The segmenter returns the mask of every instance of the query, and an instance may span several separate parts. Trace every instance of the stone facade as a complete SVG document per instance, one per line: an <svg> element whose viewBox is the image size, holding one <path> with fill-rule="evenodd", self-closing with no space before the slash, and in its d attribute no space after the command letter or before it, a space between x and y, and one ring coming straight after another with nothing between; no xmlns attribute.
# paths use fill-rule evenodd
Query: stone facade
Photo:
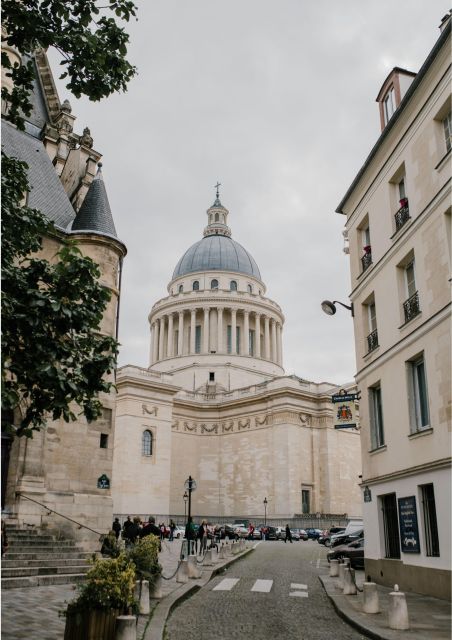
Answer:
<svg viewBox="0 0 452 640"><path fill-rule="evenodd" d="M346 228L349 244L357 367L356 381L361 394L360 410L362 430L363 486L371 499L364 504L366 574L373 580L391 586L397 581L402 589L450 599L451 539L450 489L451 485L451 374L450 351L451 306L450 289L451 255L451 118L450 15L443 22L440 37L417 75L397 68L387 77L378 98L383 129L380 137L337 210L347 216ZM410 500L412 533L408 535L404 524L403 503ZM394 113L387 112L391 89L398 86Z"/></svg>

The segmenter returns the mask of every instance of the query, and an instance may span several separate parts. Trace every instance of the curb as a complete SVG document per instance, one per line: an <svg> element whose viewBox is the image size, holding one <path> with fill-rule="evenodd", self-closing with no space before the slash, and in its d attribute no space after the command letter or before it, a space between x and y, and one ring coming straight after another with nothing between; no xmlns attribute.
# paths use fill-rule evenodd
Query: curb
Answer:
<svg viewBox="0 0 452 640"><path fill-rule="evenodd" d="M244 557L254 550L253 546L234 557L211 569L206 575L187 584L183 584L158 602L158 603L151 613L152 618L149 626L144 635L143 640L164 640L165 625L168 618L174 608L184 600L190 597L200 589L206 585L209 581L224 569L228 567Z"/></svg>

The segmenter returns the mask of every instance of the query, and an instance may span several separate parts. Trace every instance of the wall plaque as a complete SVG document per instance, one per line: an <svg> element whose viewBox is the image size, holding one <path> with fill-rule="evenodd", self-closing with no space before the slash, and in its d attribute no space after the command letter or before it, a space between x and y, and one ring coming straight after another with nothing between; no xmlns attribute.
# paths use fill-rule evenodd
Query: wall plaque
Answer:
<svg viewBox="0 0 452 640"><path fill-rule="evenodd" d="M97 483L97 488L102 489L110 489L110 480L107 475L103 474L98 478Z"/></svg>
<svg viewBox="0 0 452 640"><path fill-rule="evenodd" d="M420 553L420 549L418 525L416 505L416 499L414 495L409 497L401 498L398 499L399 515L400 539L402 552L407 553Z"/></svg>

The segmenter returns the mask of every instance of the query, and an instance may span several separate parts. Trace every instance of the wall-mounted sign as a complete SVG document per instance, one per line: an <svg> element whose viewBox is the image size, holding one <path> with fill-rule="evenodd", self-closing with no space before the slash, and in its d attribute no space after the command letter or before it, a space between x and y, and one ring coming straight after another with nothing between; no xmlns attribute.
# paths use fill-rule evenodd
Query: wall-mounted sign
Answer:
<svg viewBox="0 0 452 640"><path fill-rule="evenodd" d="M97 483L97 488L102 489L110 489L110 480L107 475L103 474L98 478Z"/></svg>
<svg viewBox="0 0 452 640"><path fill-rule="evenodd" d="M332 396L331 400L334 406L334 429L357 428L356 411L356 402L358 399L358 394L352 393L347 393L343 388L339 393Z"/></svg>
<svg viewBox="0 0 452 640"><path fill-rule="evenodd" d="M414 495L409 497L402 498L398 498L399 517L400 537L402 552L407 553L420 553L420 549L418 525L416 505L416 499Z"/></svg>
<svg viewBox="0 0 452 640"><path fill-rule="evenodd" d="M364 490L364 502L366 502L367 503L372 501L372 496L370 488L367 485Z"/></svg>

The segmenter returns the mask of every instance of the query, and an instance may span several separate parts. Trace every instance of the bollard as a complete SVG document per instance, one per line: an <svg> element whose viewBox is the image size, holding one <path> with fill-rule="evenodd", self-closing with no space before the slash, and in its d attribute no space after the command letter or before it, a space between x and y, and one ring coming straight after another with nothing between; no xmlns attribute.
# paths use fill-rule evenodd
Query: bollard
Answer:
<svg viewBox="0 0 452 640"><path fill-rule="evenodd" d="M214 564L213 560L212 549L208 549L205 554L204 559L204 566L211 566Z"/></svg>
<svg viewBox="0 0 452 640"><path fill-rule="evenodd" d="M201 576L201 572L198 569L196 562L196 555L190 555L188 558L188 577L193 579L197 579Z"/></svg>
<svg viewBox="0 0 452 640"><path fill-rule="evenodd" d="M343 594L344 595L357 595L357 589L354 580L354 570L346 565L344 568Z"/></svg>
<svg viewBox="0 0 452 640"><path fill-rule="evenodd" d="M141 580L141 591L140 588L140 581L136 581L135 588L135 597L139 602L139 613L147 616L150 612L149 591L149 582L146 580Z"/></svg>
<svg viewBox="0 0 452 640"><path fill-rule="evenodd" d="M334 560L334 559L330 561L330 574L329 572L330 577L338 577L339 573L339 564L338 560Z"/></svg>
<svg viewBox="0 0 452 640"><path fill-rule="evenodd" d="M221 545L219 553L219 559L222 560L226 559L226 549L224 545Z"/></svg>
<svg viewBox="0 0 452 640"><path fill-rule="evenodd" d="M115 640L136 640L137 636L136 627L136 616L130 616L124 615L116 617L115 637L114 635Z"/></svg>
<svg viewBox="0 0 452 640"><path fill-rule="evenodd" d="M176 578L176 582L181 583L187 583L189 578L188 571L188 561L187 559L183 559L180 563L177 573Z"/></svg>
<svg viewBox="0 0 452 640"><path fill-rule="evenodd" d="M371 614L379 613L380 610L379 605L379 597L376 583L370 582L363 582L363 612Z"/></svg>
<svg viewBox="0 0 452 640"><path fill-rule="evenodd" d="M344 573L345 565L341 562L339 562L338 567L338 578L339 578L338 583L338 587L341 591L342 590L344 585Z"/></svg>
<svg viewBox="0 0 452 640"><path fill-rule="evenodd" d="M163 597L162 586L163 583L161 575L157 575L153 583L150 587L149 596L153 599L160 599Z"/></svg>
<svg viewBox="0 0 452 640"><path fill-rule="evenodd" d="M388 614L389 624L389 628L396 630L405 630L409 629L409 622L408 613L405 595L404 593L399 591L397 583L394 587L394 591L389 594L389 599L390 597Z"/></svg>

